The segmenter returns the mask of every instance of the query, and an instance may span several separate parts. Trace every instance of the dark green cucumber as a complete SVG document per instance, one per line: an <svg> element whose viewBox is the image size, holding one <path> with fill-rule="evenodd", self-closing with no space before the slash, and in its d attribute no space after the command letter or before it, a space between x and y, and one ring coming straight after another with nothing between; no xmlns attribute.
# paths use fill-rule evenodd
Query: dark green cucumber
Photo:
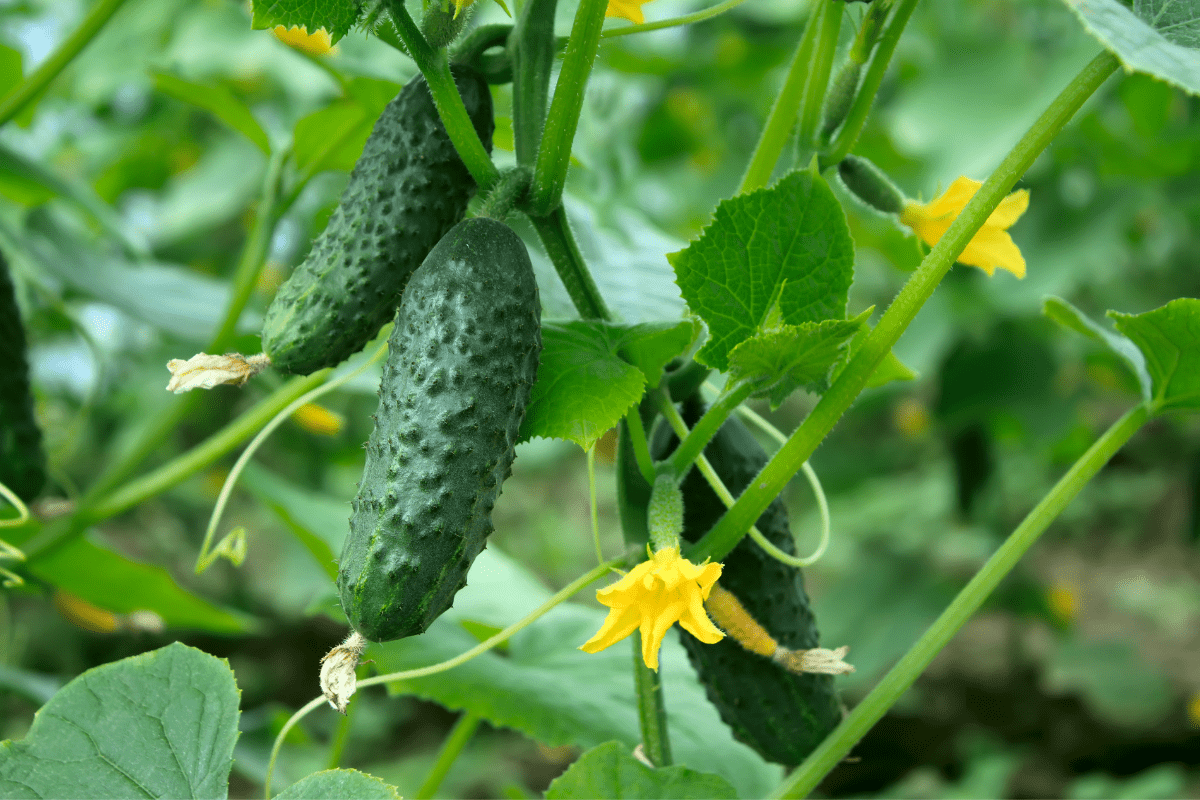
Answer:
<svg viewBox="0 0 1200 800"><path fill-rule="evenodd" d="M841 720L841 711L831 675L793 675L769 659L747 651L728 637L715 644L704 644L681 629L682 640L708 696L736 737L765 758L785 765L799 764ZM795 650L817 647L819 636L800 571L779 563L747 537L726 557L719 584L738 598L747 611L783 646ZM732 417L721 428L704 451L718 474L734 495L740 494L767 461L766 454L744 425ZM698 470L693 469L682 484L685 503L684 539L694 542L709 530L726 509ZM790 554L795 552L784 505L777 498L756 522L760 531L776 546ZM685 417L691 425L701 416L695 403L685 405Z"/></svg>
<svg viewBox="0 0 1200 800"><path fill-rule="evenodd" d="M45 462L41 434L35 420L33 399L31 394L26 355L26 340L12 282L4 256L0 252L0 480L20 498L27 501L33 499L41 490L45 481Z"/></svg>
<svg viewBox="0 0 1200 800"><path fill-rule="evenodd" d="M520 238L502 222L476 217L454 227L428 255L405 289L382 378L376 426L367 444L366 462L340 563L338 581L342 605L353 628L370 640L386 641L420 633L449 607L492 529L491 511L514 458L514 448L535 377L541 348L539 297L529 257Z"/></svg>
<svg viewBox="0 0 1200 800"><path fill-rule="evenodd" d="M393 316L407 281L436 243L462 217L476 186L443 127L424 77L418 76L408 83L383 111L364 147L338 205L325 229L314 242L308 256L276 293L265 317L261 342L273 365L286 372L305 374L337 364L362 349ZM467 67L455 66L454 79L479 136L490 153L494 123L490 91L482 76Z"/></svg>

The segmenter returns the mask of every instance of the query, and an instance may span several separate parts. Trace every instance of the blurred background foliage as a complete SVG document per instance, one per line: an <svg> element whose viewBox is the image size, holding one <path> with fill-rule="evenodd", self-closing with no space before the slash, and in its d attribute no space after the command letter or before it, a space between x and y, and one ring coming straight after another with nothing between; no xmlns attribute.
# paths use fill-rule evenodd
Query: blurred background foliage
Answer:
<svg viewBox="0 0 1200 800"><path fill-rule="evenodd" d="M292 142L295 165L314 176L277 224L257 292L239 327L239 349L255 353L262 308L328 218L374 117L415 69L407 58L376 39L352 33L327 56L311 56L249 26L249 9L231 0L133 0L26 115L0 130L0 243L15 270L30 337L38 415L47 439L55 498L75 498L167 402L165 361L198 351L220 323L237 259L268 172L268 150ZM1121 362L1040 316L1041 297L1059 294L1096 317L1108 308L1139 313L1200 289L1200 102L1143 75L1114 78L1024 177L1032 206L1011 232L1030 265L1025 280L954 269L896 348L920 379L867 392L813 458L832 499L834 546L807 575L826 645L850 644L858 672L840 682L851 705L914 640L1046 488L1136 396ZM1193 417L1154 421L1093 482L908 695L821 786L828 796L1158 798L1200 796L1200 421ZM250 556L240 570L223 562L198 578L190 570L224 472L214 468L88 533L94 559L0 596L0 738L21 737L49 692L84 669L179 639L230 659L242 690L243 716L232 794L257 792L271 739L289 713L316 693L316 661L344 632L323 552L339 553L375 404L376 369L282 427L244 477L225 522L250 529ZM605 41L581 122L566 202L583 247L610 302L629 320L675 318L683 308L663 254L680 248L736 187L807 11L804 2L751 1L705 24ZM1055 93L1099 49L1061 5L1030 0L961 0L918 6L856 152L875 160L910 196L931 198L961 173L982 180ZM495 547L557 589L592 565L584 458L575 446L538 440L523 446L496 512ZM364 694L342 760L414 792L455 715L429 702ZM526 796L540 791L578 752L484 726L441 789L442 796ZM922 256L915 239L842 193L858 248L850 312L884 307ZM0 0L0 95L42 60L87 12L81 0ZM282 382L270 372L243 388L213 390L141 469L148 470L202 440ZM323 767L338 721L318 713L293 732L282 767L293 778ZM599 495L606 552L620 550L608 442L601 442ZM570 314L564 291L534 247L548 315ZM794 524L814 541L818 519L805 485L788 496ZM498 162L511 164L511 130L507 87L497 87ZM815 398L797 395L771 417L785 431L801 420ZM703 7L690 0L658 0L644 9L652 21ZM227 124L237 105L250 108L261 129ZM561 0L558 26L565 34L575 3ZM506 20L490 3L478 20Z"/></svg>

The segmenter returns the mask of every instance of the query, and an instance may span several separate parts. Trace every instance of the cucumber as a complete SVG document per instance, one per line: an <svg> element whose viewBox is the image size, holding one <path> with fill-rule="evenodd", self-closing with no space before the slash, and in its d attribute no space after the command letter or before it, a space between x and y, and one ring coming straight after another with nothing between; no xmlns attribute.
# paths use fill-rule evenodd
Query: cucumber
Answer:
<svg viewBox="0 0 1200 800"><path fill-rule="evenodd" d="M364 147L330 221L314 242L306 259L280 287L268 309L262 332L263 350L279 370L303 375L337 364L362 349L393 316L407 281L436 243L463 215L476 186L441 122L426 81L420 75L409 82L383 111ZM454 79L479 136L490 153L494 128L491 94L483 77L469 67L453 67Z"/></svg>
<svg viewBox="0 0 1200 800"><path fill-rule="evenodd" d="M26 341L13 285L4 256L0 252L0 481L23 500L31 500L41 491L45 481L45 462L41 434L35 420L33 399L31 394L26 356Z"/></svg>
<svg viewBox="0 0 1200 800"><path fill-rule="evenodd" d="M365 467L339 566L338 583L343 607L353 628L370 640L386 641L420 633L449 607L492 529L491 512L503 480L509 475L519 429L535 378L541 346L539 297L529 257L520 238L504 224L484 217L459 222L431 251L405 288L382 377L376 426L367 443Z"/></svg>
<svg viewBox="0 0 1200 800"><path fill-rule="evenodd" d="M729 637L715 644L704 644L681 629L681 638L708 696L736 737L768 760L787 765L799 764L842 719L840 703L830 675L792 674L768 658L747 651ZM769 557L747 536L726 558L718 584L734 595L778 643L794 651L818 646L818 632L800 572ZM715 470L735 497L750 483L768 459L748 429L735 418L727 420L704 451ZM695 468L682 483L685 505L684 539L695 542L720 518L726 508ZM759 529L773 544L788 553L795 553L784 504L777 498L756 522ZM689 401L684 408L685 419L692 425L703 413L695 401ZM672 446L659 440L659 452Z"/></svg>

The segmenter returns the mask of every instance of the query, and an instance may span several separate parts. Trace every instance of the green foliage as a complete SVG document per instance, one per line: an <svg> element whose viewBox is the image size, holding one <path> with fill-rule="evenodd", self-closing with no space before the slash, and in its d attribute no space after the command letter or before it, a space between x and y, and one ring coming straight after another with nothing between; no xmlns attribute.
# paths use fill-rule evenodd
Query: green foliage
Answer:
<svg viewBox="0 0 1200 800"><path fill-rule="evenodd" d="M1192 298L1180 298L1158 309L1138 315L1109 312L1118 330L1137 345L1145 359L1147 370L1153 383L1153 401L1158 411L1186 410L1191 411L1200 410L1200 301Z"/></svg>
<svg viewBox="0 0 1200 800"><path fill-rule="evenodd" d="M1067 329L1081 334L1106 347L1122 359L1136 377L1141 388L1144 399L1149 400L1153 397L1154 388L1150 374L1147 370L1146 358L1138 345L1125 336L1120 335L1092 320L1065 300L1055 297L1047 297L1043 304L1043 313L1048 317Z"/></svg>
<svg viewBox="0 0 1200 800"><path fill-rule="evenodd" d="M388 104L402 88L394 82L356 76L346 82L344 96L300 119L294 127L292 155L298 169L312 175L326 170L350 171L364 150L365 144L374 126Z"/></svg>
<svg viewBox="0 0 1200 800"><path fill-rule="evenodd" d="M220 85L196 83L166 72L159 72L154 75L155 89L180 101L208 111L231 129L243 135L265 154L270 154L272 147L268 136L249 108L226 87Z"/></svg>
<svg viewBox="0 0 1200 800"><path fill-rule="evenodd" d="M1087 29L1129 69L1149 74L1195 95L1200 95L1200 5L1194 0L1136 0L1132 10L1117 0L1064 0Z"/></svg>
<svg viewBox="0 0 1200 800"><path fill-rule="evenodd" d="M679 765L655 769L644 764L635 758L621 742L613 741L599 745L586 752L566 772L551 783L546 792L547 800L568 800L572 798L640 798L647 800L662 798L734 798L739 797L733 786L719 776L698 772Z"/></svg>
<svg viewBox="0 0 1200 800"><path fill-rule="evenodd" d="M16 291L5 256L0 251L0 422L0 482L19 497L30 500L40 492L45 481L45 456L42 446L42 436L35 417L30 385L26 343L21 314L17 304Z"/></svg>
<svg viewBox="0 0 1200 800"><path fill-rule="evenodd" d="M721 202L699 238L682 251L669 255L685 301L709 326L710 339L696 355L696 360L724 371L728 369L731 350L754 334L778 306L779 321L788 325L844 318L847 293L853 276L853 246L841 207L821 176L797 170L767 188Z"/></svg>
<svg viewBox="0 0 1200 800"><path fill-rule="evenodd" d="M135 796L193 798L225 798L237 733L239 693L227 662L177 643L155 651L94 668L77 677L56 694L39 713L24 741L0 743L0 793L7 797L55 797L100 798Z"/></svg>
<svg viewBox="0 0 1200 800"><path fill-rule="evenodd" d="M756 394L769 396L772 410L776 410L792 392L801 387L818 394L828 389L830 372L846 354L846 345L859 331L874 309L869 309L856 317L848 320L829 320L766 328L737 345L729 354L730 376L735 380L747 380L757 385Z"/></svg>
<svg viewBox="0 0 1200 800"><path fill-rule="evenodd" d="M275 796L279 800L401 800L396 788L376 778L353 769L335 769L312 773L289 787Z"/></svg>
<svg viewBox="0 0 1200 800"><path fill-rule="evenodd" d="M279 25L287 27L301 26L311 33L323 28L329 32L331 39L335 43L349 32L362 16L365 3L361 0L255 0L252 4L253 13L252 26L258 30Z"/></svg>
<svg viewBox="0 0 1200 800"><path fill-rule="evenodd" d="M521 440L538 436L572 440L586 450L606 431L613 427L642 395L646 387L656 387L666 364L686 350L693 337L693 326L688 322L627 325L594 321L572 321L542 325L543 349L538 374L521 432Z"/></svg>

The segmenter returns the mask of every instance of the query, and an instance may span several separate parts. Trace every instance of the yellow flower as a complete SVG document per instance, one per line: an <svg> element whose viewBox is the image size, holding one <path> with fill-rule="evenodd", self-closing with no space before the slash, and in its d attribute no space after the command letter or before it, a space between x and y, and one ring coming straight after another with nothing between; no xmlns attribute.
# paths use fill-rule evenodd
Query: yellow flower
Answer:
<svg viewBox="0 0 1200 800"><path fill-rule="evenodd" d="M319 435L332 436L337 435L344 428L345 420L343 416L323 406L313 403L307 403L297 408L292 415L293 420L301 427L308 431Z"/></svg>
<svg viewBox="0 0 1200 800"><path fill-rule="evenodd" d="M658 670L658 652L667 630L677 621L690 633L701 641L710 644L721 640L725 636L708 618L703 605L720 575L722 567L720 563L707 563L697 566L681 556L678 547L668 547L654 553L652 559L641 563L614 584L597 592L597 599L611 610L597 634L579 648L592 654L613 645L640 628L643 660L650 669Z"/></svg>
<svg viewBox="0 0 1200 800"><path fill-rule="evenodd" d="M977 267L992 275L997 267L1010 271L1019 278L1024 276L1026 268L1025 260L1006 231L1028 208L1029 195L1027 190L1020 190L1005 197L977 232L957 259L959 263ZM926 204L908 200L900 214L900 220L914 230L919 238L931 246L937 243L948 228L982 184L960 175L942 196Z"/></svg>
<svg viewBox="0 0 1200 800"><path fill-rule="evenodd" d="M636 24L640 24L644 22L644 16L640 7L651 0L609 0L605 17L617 17L626 19Z"/></svg>
<svg viewBox="0 0 1200 800"><path fill-rule="evenodd" d="M323 27L310 34L304 27L296 26L289 28L280 25L273 29L274 35L281 41L292 47L316 56L325 55L333 49L329 33Z"/></svg>

